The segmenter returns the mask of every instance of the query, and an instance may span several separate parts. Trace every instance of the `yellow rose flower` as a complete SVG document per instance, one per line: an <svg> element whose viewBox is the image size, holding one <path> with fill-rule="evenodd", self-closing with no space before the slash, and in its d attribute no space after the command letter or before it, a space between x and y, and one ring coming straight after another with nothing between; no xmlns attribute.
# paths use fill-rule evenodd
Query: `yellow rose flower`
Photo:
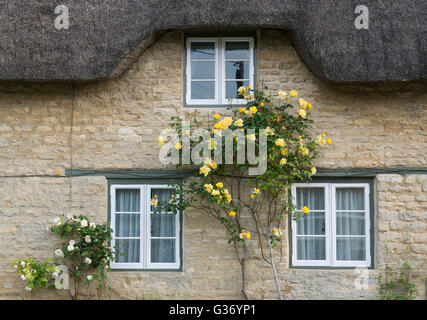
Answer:
<svg viewBox="0 0 427 320"><path fill-rule="evenodd" d="M322 135L320 136L325 137L326 135L326 133L322 133Z"/></svg>
<svg viewBox="0 0 427 320"><path fill-rule="evenodd" d="M212 117L216 120L218 120L222 117L220 115L216 114Z"/></svg>
<svg viewBox="0 0 427 320"><path fill-rule="evenodd" d="M281 155L286 155L287 151L287 149L285 148L281 151Z"/></svg>
<svg viewBox="0 0 427 320"><path fill-rule="evenodd" d="M313 104L307 103L307 106L309 110L312 110L313 106L311 105Z"/></svg>
<svg viewBox="0 0 427 320"><path fill-rule="evenodd" d="M275 134L274 129L272 129L269 125L266 129L267 136L268 135L274 135Z"/></svg>
<svg viewBox="0 0 427 320"><path fill-rule="evenodd" d="M247 88L244 86L242 86L238 88L238 93L243 96L246 95Z"/></svg>
<svg viewBox="0 0 427 320"><path fill-rule="evenodd" d="M288 94L288 92L281 90L279 91L278 92L279 97L283 98L281 99L286 99L286 98Z"/></svg>
<svg viewBox="0 0 427 320"><path fill-rule="evenodd" d="M306 107L307 109L307 104L309 103L305 100L301 98L300 100L299 98L299 103L301 107L305 109Z"/></svg>
<svg viewBox="0 0 427 320"><path fill-rule="evenodd" d="M309 209L305 206L302 208L302 212L306 214L310 213L309 212Z"/></svg>
<svg viewBox="0 0 427 320"><path fill-rule="evenodd" d="M211 184L205 184L204 186L205 190L209 193L211 193L213 189L213 185Z"/></svg>
<svg viewBox="0 0 427 320"><path fill-rule="evenodd" d="M253 200L255 198L254 194L251 194L250 198L251 197Z"/></svg>
<svg viewBox="0 0 427 320"><path fill-rule="evenodd" d="M306 118L306 110L301 108L299 109L298 110L299 115L303 118Z"/></svg>
<svg viewBox="0 0 427 320"><path fill-rule="evenodd" d="M218 163L212 162L211 168L213 169L217 169L218 165L216 164Z"/></svg>
<svg viewBox="0 0 427 320"><path fill-rule="evenodd" d="M222 182L218 182L217 184L216 182L216 187L221 188L223 188L223 183Z"/></svg>
<svg viewBox="0 0 427 320"><path fill-rule="evenodd" d="M250 232L246 232L245 234L247 239L251 239L251 236Z"/></svg>
<svg viewBox="0 0 427 320"><path fill-rule="evenodd" d="M214 190L210 193L214 196L220 195L220 191L216 189Z"/></svg>
<svg viewBox="0 0 427 320"><path fill-rule="evenodd" d="M298 96L298 92L295 90L291 90L289 94L290 94L291 97L297 97Z"/></svg>
<svg viewBox="0 0 427 320"><path fill-rule="evenodd" d="M160 146L164 144L165 142L165 141L164 137L160 136L159 135L157 142L158 140L158 143Z"/></svg>
<svg viewBox="0 0 427 320"><path fill-rule="evenodd" d="M284 139L280 138L275 141L276 146L283 147L285 146L285 142Z"/></svg>
<svg viewBox="0 0 427 320"><path fill-rule="evenodd" d="M251 106L253 107L249 107L251 108L249 109L252 113L256 113L257 112L257 108L255 106Z"/></svg>
<svg viewBox="0 0 427 320"><path fill-rule="evenodd" d="M280 161L280 165L282 166L286 164L287 163L287 159L286 158L282 158Z"/></svg>
<svg viewBox="0 0 427 320"><path fill-rule="evenodd" d="M312 167L311 170L311 175L312 175L316 174L317 170L315 167Z"/></svg>
<svg viewBox="0 0 427 320"><path fill-rule="evenodd" d="M257 140L256 139L256 138L255 134L250 134L252 135L247 135L247 139L253 141Z"/></svg>
<svg viewBox="0 0 427 320"><path fill-rule="evenodd" d="M236 215L236 212L234 211L230 211L229 214L232 218L233 217Z"/></svg>
<svg viewBox="0 0 427 320"><path fill-rule="evenodd" d="M328 144L332 144L332 139L330 138L328 138L327 141Z"/></svg>
<svg viewBox="0 0 427 320"><path fill-rule="evenodd" d="M264 102L261 102L260 105L262 107L264 107Z"/></svg>
<svg viewBox="0 0 427 320"><path fill-rule="evenodd" d="M254 189L253 193L258 194L260 192L259 188L254 188Z"/></svg>
<svg viewBox="0 0 427 320"><path fill-rule="evenodd" d="M241 113L244 113L246 110L246 108L243 108L243 107L239 109L240 114Z"/></svg>
<svg viewBox="0 0 427 320"><path fill-rule="evenodd" d="M221 129L221 124L220 123L216 123L214 126L215 129Z"/></svg>
<svg viewBox="0 0 427 320"><path fill-rule="evenodd" d="M199 174L204 174L202 175L207 176L211 170L210 168L206 166L202 166L199 171Z"/></svg>
<svg viewBox="0 0 427 320"><path fill-rule="evenodd" d="M242 127L243 125L243 120L241 119L239 119L235 121L234 124L235 125L238 127Z"/></svg>
<svg viewBox="0 0 427 320"><path fill-rule="evenodd" d="M179 150L182 149L182 145L179 141L175 146L175 148Z"/></svg>
<svg viewBox="0 0 427 320"><path fill-rule="evenodd" d="M299 151L300 151L301 154L306 155L308 154L308 149L304 147L301 147Z"/></svg>

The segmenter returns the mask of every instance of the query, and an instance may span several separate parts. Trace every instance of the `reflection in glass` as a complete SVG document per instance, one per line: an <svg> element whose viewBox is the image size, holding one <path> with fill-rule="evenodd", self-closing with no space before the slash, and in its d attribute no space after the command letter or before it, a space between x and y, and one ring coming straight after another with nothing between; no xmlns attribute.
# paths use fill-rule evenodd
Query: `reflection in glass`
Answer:
<svg viewBox="0 0 427 320"><path fill-rule="evenodd" d="M192 81L191 84L191 99L215 99L215 82L213 81Z"/></svg>
<svg viewBox="0 0 427 320"><path fill-rule="evenodd" d="M237 61L231 61L233 62L228 61L227 63L226 61L226 79L249 79L249 62Z"/></svg>
<svg viewBox="0 0 427 320"><path fill-rule="evenodd" d="M191 59L194 60L214 60L215 58L215 44L212 42L192 42L191 45Z"/></svg>
<svg viewBox="0 0 427 320"><path fill-rule="evenodd" d="M245 41L245 42L234 41L236 42L228 42L227 40L225 48L225 58L228 59L234 59L238 60L243 59L250 59L249 42Z"/></svg>

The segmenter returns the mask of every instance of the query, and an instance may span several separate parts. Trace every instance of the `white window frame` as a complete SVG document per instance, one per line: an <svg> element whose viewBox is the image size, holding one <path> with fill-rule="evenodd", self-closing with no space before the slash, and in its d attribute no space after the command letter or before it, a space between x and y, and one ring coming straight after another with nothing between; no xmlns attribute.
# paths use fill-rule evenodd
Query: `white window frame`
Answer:
<svg viewBox="0 0 427 320"><path fill-rule="evenodd" d="M235 41L242 41L249 42L250 56L249 60L239 59L239 61L247 61L249 62L249 82L252 88L254 88L254 77L255 73L254 60L254 37L215 37L197 38L191 37L193 38L187 38L186 45L187 49L186 60L186 105L218 105L239 104L245 104L248 102L244 99L228 99L225 95L226 90L225 87L226 82L225 75L225 62L230 60L225 60L225 48L226 42ZM215 61L215 99L191 99L191 81L213 81L211 80L192 80L191 75L191 62L196 60L191 60L191 42L213 42L215 45L215 59L211 61ZM242 78L242 81L248 81L248 80ZM211 60L202 60L206 62Z"/></svg>
<svg viewBox="0 0 427 320"><path fill-rule="evenodd" d="M292 220L292 265L295 266L341 267L371 267L371 251L370 243L371 239L370 212L370 188L368 183L297 183L292 186L292 194L294 206L296 204L296 188L311 188L320 187L324 188L325 204L325 217L326 253L325 260L297 260L297 234L296 222ZM365 221L365 249L366 255L364 261L342 261L336 259L336 200L336 188L364 188ZM362 236L353 236L357 238Z"/></svg>
<svg viewBox="0 0 427 320"><path fill-rule="evenodd" d="M180 213L175 214L175 237L160 237L167 239L176 239L175 252L175 263L151 263L151 206L150 202L152 189L173 189L171 186L165 185L133 184L127 185L118 184L116 185L111 185L110 192L111 201L110 204L111 208L110 225L114 232L112 237L111 246L113 249L117 238L115 234L116 196L116 190L121 189L140 189L140 211L129 213L133 214L137 213L141 215L140 220L140 236L133 239L140 239L140 262L136 263L125 263L111 262L110 267L113 269L120 269L124 270L129 269L143 270L170 269L179 269L181 265L180 258L180 236L181 232L180 219ZM127 239L132 237L122 237Z"/></svg>

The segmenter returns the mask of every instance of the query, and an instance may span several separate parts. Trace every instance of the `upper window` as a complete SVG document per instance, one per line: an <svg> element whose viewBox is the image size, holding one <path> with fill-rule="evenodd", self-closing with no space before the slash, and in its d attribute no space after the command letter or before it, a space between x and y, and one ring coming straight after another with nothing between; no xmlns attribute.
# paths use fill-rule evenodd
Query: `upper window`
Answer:
<svg viewBox="0 0 427 320"><path fill-rule="evenodd" d="M254 39L246 37L216 37L214 38L187 38L186 95L186 104L191 105L210 105L243 104L247 102L239 95L237 90L242 86L254 85Z"/></svg>
<svg viewBox="0 0 427 320"><path fill-rule="evenodd" d="M113 235L112 246L118 246L115 255L115 261L110 265L114 269L178 269L180 265L180 221L179 214L167 213L153 213L153 208L149 201L156 196L159 201L170 200L174 189L165 185L111 185L111 226L114 231Z"/></svg>
<svg viewBox="0 0 427 320"><path fill-rule="evenodd" d="M301 217L298 222L292 221L292 265L297 266L346 266L350 267L363 266L367 267L371 266L370 247L370 217L369 194L369 184L365 183L355 184L311 183L309 184L294 184L292 190L297 212L299 212ZM309 208L309 214L301 213L304 206Z"/></svg>

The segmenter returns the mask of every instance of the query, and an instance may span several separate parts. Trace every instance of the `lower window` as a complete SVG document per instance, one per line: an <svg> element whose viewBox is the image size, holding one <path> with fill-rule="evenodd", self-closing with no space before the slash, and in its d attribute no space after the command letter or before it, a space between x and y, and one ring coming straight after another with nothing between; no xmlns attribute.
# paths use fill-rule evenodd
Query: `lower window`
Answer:
<svg viewBox="0 0 427 320"><path fill-rule="evenodd" d="M150 204L150 200L156 197L160 201L169 201L173 194L174 189L166 185L111 185L111 226L114 231L112 243L112 246L118 246L115 250L115 260L111 265L111 269L176 269L180 268L180 214L175 214L166 212L160 213L153 213L154 209Z"/></svg>
<svg viewBox="0 0 427 320"><path fill-rule="evenodd" d="M371 266L370 245L370 214L369 183L310 183L308 184L294 184L292 190L296 210L300 217L298 222L292 221L292 266L315 266L350 267L363 266L367 267ZM303 213L302 207L310 208L308 214Z"/></svg>

